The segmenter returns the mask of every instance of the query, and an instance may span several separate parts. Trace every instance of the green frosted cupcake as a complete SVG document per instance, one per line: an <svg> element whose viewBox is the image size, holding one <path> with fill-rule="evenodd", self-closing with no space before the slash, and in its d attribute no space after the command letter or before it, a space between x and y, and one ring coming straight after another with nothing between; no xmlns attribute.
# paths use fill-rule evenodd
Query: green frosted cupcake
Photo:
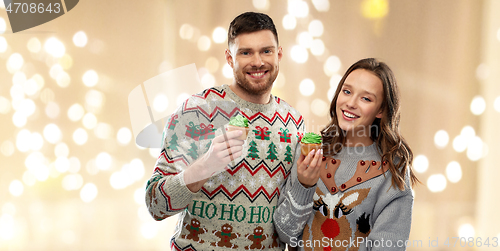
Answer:
<svg viewBox="0 0 500 251"><path fill-rule="evenodd" d="M240 130L243 131L243 134L238 137L237 139L241 140L245 140L247 137L249 130L248 123L248 119L240 115L238 115L236 116L231 118L227 127L228 131Z"/></svg>
<svg viewBox="0 0 500 251"><path fill-rule="evenodd" d="M321 140L321 136L317 134L312 132L307 132L301 140L300 144L301 146L301 154L305 156L312 150L315 149L316 151L320 149L321 149L321 145L322 141Z"/></svg>

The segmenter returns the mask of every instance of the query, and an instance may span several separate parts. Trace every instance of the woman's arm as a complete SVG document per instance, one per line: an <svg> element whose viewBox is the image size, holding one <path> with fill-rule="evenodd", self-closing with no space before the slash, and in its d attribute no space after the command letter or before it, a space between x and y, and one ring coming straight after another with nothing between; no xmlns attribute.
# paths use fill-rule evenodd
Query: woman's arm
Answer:
<svg viewBox="0 0 500 251"><path fill-rule="evenodd" d="M299 182L297 170L306 167L308 163L314 160L312 154L305 158L300 156L300 146L297 146L292 169L281 190L277 208L274 215L274 220L275 228L281 240L289 245L292 245L298 241L298 237L301 236L305 225L313 211L313 198L316 188L316 183L306 188ZM318 161L312 163L321 163L321 153L319 153L314 157Z"/></svg>
<svg viewBox="0 0 500 251"><path fill-rule="evenodd" d="M386 179L386 185L380 188L380 195L374 209L373 220L374 220L372 229L366 240L366 243L378 244L384 242L384 246L367 245L367 250L377 251L378 250L406 250L405 244L409 237L411 226L413 199L414 201L412 190L409 184L408 174L405 178L405 190L403 191L393 187L390 187L391 183L391 179Z"/></svg>

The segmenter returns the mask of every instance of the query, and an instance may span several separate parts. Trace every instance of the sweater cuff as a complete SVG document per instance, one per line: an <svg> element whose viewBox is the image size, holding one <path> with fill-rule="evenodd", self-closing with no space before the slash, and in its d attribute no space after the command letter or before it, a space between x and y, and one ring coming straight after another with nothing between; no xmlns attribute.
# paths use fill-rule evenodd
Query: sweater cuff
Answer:
<svg viewBox="0 0 500 251"><path fill-rule="evenodd" d="M187 187L184 181L184 172L181 172L174 176L173 176L170 182L169 187L170 187L172 192L171 194L175 196L176 198L176 202L180 205L187 205L191 203L193 197L196 193L191 192Z"/></svg>
<svg viewBox="0 0 500 251"><path fill-rule="evenodd" d="M295 208L296 207L298 206L303 207L312 207L313 203L313 197L315 193L317 185L316 183L313 187L306 188L297 180L292 184L292 188L288 191L288 195L294 203ZM304 209L302 208L297 208L300 209Z"/></svg>

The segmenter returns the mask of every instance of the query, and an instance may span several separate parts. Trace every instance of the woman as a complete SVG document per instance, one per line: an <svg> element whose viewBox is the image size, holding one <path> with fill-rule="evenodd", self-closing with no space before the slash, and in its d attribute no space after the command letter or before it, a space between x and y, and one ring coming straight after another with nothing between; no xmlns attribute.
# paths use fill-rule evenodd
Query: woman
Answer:
<svg viewBox="0 0 500 251"><path fill-rule="evenodd" d="M399 125L400 115L400 96L395 77L389 67L384 63L372 58L367 58L354 63L346 72L340 82L330 106L331 122L322 132L323 148L316 152L312 151L306 156L301 156L293 166L291 174L282 190L274 218L275 227L281 239L290 246L303 250L404 250L410 232L413 201L412 186L418 181L411 166L413 155L409 146L400 133Z"/></svg>

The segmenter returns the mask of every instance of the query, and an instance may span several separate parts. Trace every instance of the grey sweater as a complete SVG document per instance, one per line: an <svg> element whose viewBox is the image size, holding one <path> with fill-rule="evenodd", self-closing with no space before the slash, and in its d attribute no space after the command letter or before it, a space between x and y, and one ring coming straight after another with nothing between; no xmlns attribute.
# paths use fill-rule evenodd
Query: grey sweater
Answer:
<svg viewBox="0 0 500 251"><path fill-rule="evenodd" d="M297 164L295 160L290 177L286 181L278 202L274 217L274 224L281 240L285 242L290 246L303 250L405 250L405 243L409 238L413 200L413 196L407 172L405 179L405 191L400 190L391 186L392 174L381 160L376 144L364 147L344 147L341 152L332 157L323 158L324 169L322 169L320 179L315 186L305 189L297 179ZM300 147L294 156L299 156Z"/></svg>

